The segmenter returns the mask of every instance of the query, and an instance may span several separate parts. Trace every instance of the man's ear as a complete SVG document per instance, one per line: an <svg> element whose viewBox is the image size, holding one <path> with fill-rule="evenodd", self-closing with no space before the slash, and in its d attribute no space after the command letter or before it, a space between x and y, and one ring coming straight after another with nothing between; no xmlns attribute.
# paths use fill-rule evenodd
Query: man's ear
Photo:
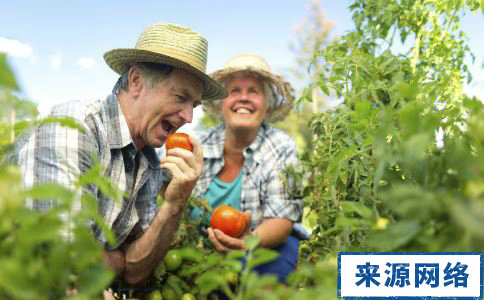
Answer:
<svg viewBox="0 0 484 300"><path fill-rule="evenodd" d="M131 68L130 69L128 73L128 90L132 95L135 99L136 98L140 95L141 91L143 88L143 80L142 75L139 69L136 66Z"/></svg>

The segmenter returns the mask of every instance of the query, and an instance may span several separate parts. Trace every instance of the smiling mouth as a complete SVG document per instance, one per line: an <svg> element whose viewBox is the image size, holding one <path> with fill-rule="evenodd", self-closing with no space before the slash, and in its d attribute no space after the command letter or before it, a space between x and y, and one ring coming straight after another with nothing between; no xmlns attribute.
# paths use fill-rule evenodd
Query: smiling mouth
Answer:
<svg viewBox="0 0 484 300"><path fill-rule="evenodd" d="M254 112L247 108L238 108L233 110L232 111L238 114L251 114Z"/></svg>
<svg viewBox="0 0 484 300"><path fill-rule="evenodd" d="M162 120L161 124L162 128L167 134L167 135L171 135L173 133L177 130L177 127L173 125L173 124L168 121Z"/></svg>

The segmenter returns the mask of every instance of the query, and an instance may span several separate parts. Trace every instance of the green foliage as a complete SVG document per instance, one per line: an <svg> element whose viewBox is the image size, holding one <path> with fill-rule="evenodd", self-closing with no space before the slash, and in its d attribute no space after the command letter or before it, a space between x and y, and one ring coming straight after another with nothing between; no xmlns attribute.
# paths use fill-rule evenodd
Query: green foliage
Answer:
<svg viewBox="0 0 484 300"><path fill-rule="evenodd" d="M484 237L481 232L484 225L484 155L482 146L484 109L482 102L475 98L469 99L462 91L463 80L471 80L463 58L471 54L465 42L465 34L459 30L459 18L467 7L476 10L480 7L479 1L421 1L417 0L395 1L357 0L351 6L356 29L329 46L315 52L315 60L323 60L332 66L327 74L322 73L318 81L313 84L329 89L344 99L344 104L333 110L316 116L310 125L315 137L313 149L304 155L304 170L310 174L304 200L309 208L308 220L314 229L314 237L304 248L309 259L316 260L326 253L347 250L402 251L480 251L484 246ZM394 53L393 44L396 39L408 46L411 42L408 53Z"/></svg>
<svg viewBox="0 0 484 300"><path fill-rule="evenodd" d="M211 128L221 123L222 121L218 119L216 119L212 117L207 113L204 113L204 114L200 120L200 125L201 125L199 129L204 129Z"/></svg>
<svg viewBox="0 0 484 300"><path fill-rule="evenodd" d="M54 120L32 121L37 114L36 106L29 101L20 99L13 95L12 89L17 88L14 77L7 67L4 56L0 54L0 102L2 109L0 116L0 191L0 264L0 299L91 299L100 298L102 290L109 284L113 277L113 273L105 268L102 258L102 247L92 237L91 230L86 225L91 218L104 230L105 235L113 240L112 234L97 213L96 201L85 195L79 198L79 191L89 184L95 184L102 187L111 185L100 175L98 166L77 180L74 191L55 184L44 184L25 188L18 168L8 164L4 159L12 149L12 145L20 130L46 122L59 122L64 126L76 127L72 120ZM25 202L34 200L39 201L54 201L58 204L54 209L41 213L25 208ZM59 215L70 213L72 204L76 201L82 201L83 210L77 214L71 214L69 221L62 221ZM102 191L114 197L118 195L108 189Z"/></svg>
<svg viewBox="0 0 484 300"><path fill-rule="evenodd" d="M68 212L75 197L75 193L61 186L50 184L38 185L26 190L22 186L20 174L16 167L3 164L0 167L0 185L3 191L0 197L0 214L2 218L0 225L0 260L3 267L0 271L0 299L59 299L66 296L66 290L77 289L79 298L86 297L91 298L100 295L100 291L108 285L113 276L112 272L106 270L102 261L100 245L92 237L91 230L85 225L88 219L92 217L92 211L83 211L78 215L71 218L71 223L66 223L60 220L59 214ZM49 201L55 199L59 204L56 208L44 213L34 212L24 207L24 202L33 197L39 201ZM63 233L70 227L70 242Z"/></svg>

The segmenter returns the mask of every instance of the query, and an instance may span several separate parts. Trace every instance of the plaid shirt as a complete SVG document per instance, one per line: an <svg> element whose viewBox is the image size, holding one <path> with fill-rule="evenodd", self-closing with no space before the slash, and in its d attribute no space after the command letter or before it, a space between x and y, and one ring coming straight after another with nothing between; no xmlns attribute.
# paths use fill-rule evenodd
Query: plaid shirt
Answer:
<svg viewBox="0 0 484 300"><path fill-rule="evenodd" d="M281 176L285 176L290 190L296 191L296 184L293 178L283 171L288 165L296 168L299 164L296 145L293 139L283 131L263 123L255 139L243 152L244 157L241 199L240 207L242 211L252 211L252 228L254 229L262 223L263 218L269 218L273 217L286 218L295 222L300 221L302 213L302 199L299 193L290 193ZM223 152L225 137L225 126L222 124L198 135L203 150L204 162L202 174L194 190L194 197L202 198L210 183L221 170L224 164Z"/></svg>
<svg viewBox="0 0 484 300"><path fill-rule="evenodd" d="M148 228L157 212L157 204L156 200L161 184L160 162L153 148L145 147L139 154L139 167L135 184L133 188L133 175L135 163L136 150L130 135L129 129L116 95L112 94L103 101L86 102L73 101L55 106L49 116L60 117L73 117L85 132L61 126L57 123L44 124L19 140L17 146L16 159L23 175L25 187L29 187L39 183L56 183L72 188L77 177L87 171L95 164L94 157L98 159L101 165L102 174L113 182L125 195L122 200L117 202L113 199L105 196L95 186L90 186L82 191L91 193L98 201L98 211L115 235L116 243L113 247L109 247L100 229L91 220L89 225L92 229L94 237L108 248L117 248L133 230L133 234L139 236ZM56 205L54 201L27 200L26 206L39 211L44 211ZM75 201L71 213L81 210L79 201ZM69 239L69 229L62 233ZM67 221L68 215L61 215L62 220Z"/></svg>

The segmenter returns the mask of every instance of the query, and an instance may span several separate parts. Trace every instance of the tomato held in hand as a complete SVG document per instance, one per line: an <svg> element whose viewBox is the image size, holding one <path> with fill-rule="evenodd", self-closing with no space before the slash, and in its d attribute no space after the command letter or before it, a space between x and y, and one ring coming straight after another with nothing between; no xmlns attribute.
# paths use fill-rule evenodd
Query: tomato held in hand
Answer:
<svg viewBox="0 0 484 300"><path fill-rule="evenodd" d="M166 149L167 151L173 148L182 148L187 150L192 151L193 147L189 141L189 135L184 133L174 133L174 134L169 135L166 141Z"/></svg>
<svg viewBox="0 0 484 300"><path fill-rule="evenodd" d="M211 216L211 226L212 228L221 230L225 234L236 238L241 236L245 229L246 225L246 219L243 213L232 207L225 205L221 205L214 210Z"/></svg>

